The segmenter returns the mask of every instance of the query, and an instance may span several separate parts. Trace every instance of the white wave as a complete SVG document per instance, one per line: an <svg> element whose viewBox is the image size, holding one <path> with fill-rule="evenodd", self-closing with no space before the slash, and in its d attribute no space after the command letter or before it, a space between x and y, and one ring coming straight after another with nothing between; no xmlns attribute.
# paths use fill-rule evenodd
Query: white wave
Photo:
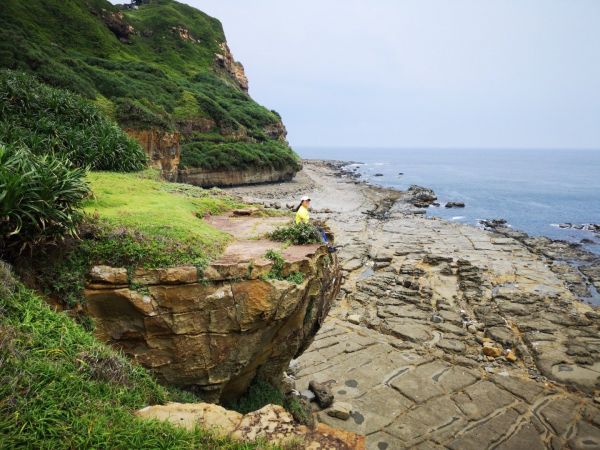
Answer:
<svg viewBox="0 0 600 450"><path fill-rule="evenodd" d="M465 216L455 216L450 219L452 220L458 220L465 219Z"/></svg>

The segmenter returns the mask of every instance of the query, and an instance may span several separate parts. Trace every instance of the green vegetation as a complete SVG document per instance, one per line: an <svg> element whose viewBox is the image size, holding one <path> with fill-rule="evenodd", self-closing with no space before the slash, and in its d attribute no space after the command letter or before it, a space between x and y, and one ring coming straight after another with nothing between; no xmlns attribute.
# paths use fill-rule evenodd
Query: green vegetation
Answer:
<svg viewBox="0 0 600 450"><path fill-rule="evenodd" d="M281 254L277 250L270 249L265 253L265 257L273 262L272 266L269 272L266 276L266 279L274 279L287 281L296 284L302 284L304 281L304 274L301 272L293 272L286 276L284 276L284 270L285 260Z"/></svg>
<svg viewBox="0 0 600 450"><path fill-rule="evenodd" d="M22 286L13 278L5 264L0 261L0 381L0 440L2 448L43 448L47 449L92 448L122 448L185 449L209 448L222 449L242 449L265 448L264 444L244 444L217 438L202 429L187 431L162 422L138 420L132 412L145 406L190 396L170 397L169 392L154 381L144 369L130 362L122 355L102 344L63 313L54 312L36 295Z"/></svg>
<svg viewBox="0 0 600 450"><path fill-rule="evenodd" d="M230 238L227 234L215 229L202 220L206 213L218 214L241 205L217 190L205 190L192 186L161 182L153 178L156 173L150 170L142 173L128 174L104 172L92 172L87 176L95 197L86 201L84 211L88 213L87 220L80 228L80 240L75 240L60 251L60 255L50 253L38 255L35 262L38 281L47 294L72 307L81 303L85 277L93 265L105 264L115 267L124 267L130 270L140 267L148 268L169 267L187 264L194 265L201 270L211 258L219 253Z"/></svg>
<svg viewBox="0 0 600 450"><path fill-rule="evenodd" d="M246 393L240 398L225 405L226 408L235 410L243 414L245 414L259 409L269 404L284 406L284 396L282 392L267 381L261 378L257 377L252 382Z"/></svg>
<svg viewBox="0 0 600 450"><path fill-rule="evenodd" d="M181 168L187 168L191 167L198 168L205 168L211 170L231 170L237 167L251 167L280 169L291 168L300 169L300 162L297 156L291 152L287 145L277 141L268 141L260 143L238 142L219 143L209 142L193 142L182 147Z"/></svg>
<svg viewBox="0 0 600 450"><path fill-rule="evenodd" d="M98 170L134 171L145 167L146 157L140 146L132 140L113 122L105 117L97 107L69 92L47 86L39 82L29 75L0 69L0 142L26 148L36 155L53 154L62 156L78 167L87 167Z"/></svg>
<svg viewBox="0 0 600 450"><path fill-rule="evenodd" d="M35 155L25 148L0 145L0 255L6 252L17 253L41 243L55 243L67 235L75 235L77 226L82 217L79 207L90 192L84 178L85 174L82 169L72 168L69 162L51 155Z"/></svg>
<svg viewBox="0 0 600 450"><path fill-rule="evenodd" d="M93 101L100 109L124 127L142 129L178 130L183 136L183 155L187 167L241 169L249 164L296 169L299 165L297 157L287 144L279 140L283 131L279 115L253 101L216 55L224 55L225 34L219 21L187 5L171 0L155 0L144 2L139 8L122 10L105 0L66 1L62 0L1 0L0 5L0 67L33 73L43 82L56 87L70 90ZM211 142L210 155L204 157L199 153L206 149L204 142ZM79 134L75 129L67 140L74 143ZM245 145L217 145L232 142ZM98 169L117 169L94 166ZM45 128L48 120L40 123Z"/></svg>
<svg viewBox="0 0 600 450"><path fill-rule="evenodd" d="M275 241L284 242L295 245L300 245L320 243L322 242L321 234L317 228L312 224L300 223L299 224L293 223L292 225L277 228L276 230L269 234L269 238Z"/></svg>
<svg viewBox="0 0 600 450"><path fill-rule="evenodd" d="M312 427L314 424L314 418L309 403L293 395L289 395L285 396L279 389L260 377L256 377L252 382L247 392L241 397L235 401L230 402L225 405L226 408L234 410L244 414L257 410L269 404L282 406L300 423Z"/></svg>

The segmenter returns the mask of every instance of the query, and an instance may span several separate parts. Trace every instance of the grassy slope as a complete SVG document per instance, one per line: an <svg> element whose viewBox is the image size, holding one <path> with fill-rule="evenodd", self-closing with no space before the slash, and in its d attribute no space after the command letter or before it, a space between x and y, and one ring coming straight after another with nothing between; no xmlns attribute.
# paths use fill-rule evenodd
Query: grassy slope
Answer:
<svg viewBox="0 0 600 450"><path fill-rule="evenodd" d="M168 130L185 128L185 124L209 117L216 123L215 127L207 132L191 132L184 135L184 143L216 141L231 153L254 153L257 165L270 166L272 158L260 158L273 150L261 144L266 142L277 147L285 167L298 167L297 157L285 143L273 141L264 133L264 127L276 124L281 120L277 114L257 104L226 75L215 67L215 53L222 53L218 45L226 40L220 22L195 9L171 0L156 0L135 10L125 11L125 20L137 31L129 37L130 43L121 43L105 24L106 16L118 10L106 0L1 0L0 5L0 66L32 72L49 84L74 91L93 100L123 126L144 129L151 127ZM219 168L244 168L247 158L239 157L221 163ZM195 41L183 40L174 27L187 28ZM187 163L206 167L210 164L197 155ZM183 152L198 153L194 147L183 145ZM240 141L247 142L252 148L239 148ZM231 138L223 140L223 133Z"/></svg>
<svg viewBox="0 0 600 450"><path fill-rule="evenodd" d="M114 448L193 449L200 448L235 449L266 448L260 445L235 443L224 439L216 439L205 431L197 429L192 432L178 429L165 423L142 421L133 416L133 411L149 404L162 403L171 399L181 402L180 393L176 398L152 379L144 369L129 362L126 358L102 344L64 314L54 312L37 296L14 281L4 264L0 260L0 448L80 449L93 448Z"/></svg>
<svg viewBox="0 0 600 450"><path fill-rule="evenodd" d="M208 213L217 214L241 205L229 197L215 192L178 184L161 182L152 177L152 171L130 174L103 172L91 172L88 177L94 196L83 206L86 213L97 215L115 227L121 226L133 229L145 235L150 239L161 238L172 239L201 248L209 255L216 254L229 238L228 234L217 230L203 221L203 216Z"/></svg>

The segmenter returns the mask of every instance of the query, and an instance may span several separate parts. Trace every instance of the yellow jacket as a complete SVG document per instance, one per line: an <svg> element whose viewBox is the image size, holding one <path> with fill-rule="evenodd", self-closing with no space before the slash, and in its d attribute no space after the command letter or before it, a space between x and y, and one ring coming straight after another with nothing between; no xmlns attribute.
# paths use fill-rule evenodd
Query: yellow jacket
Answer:
<svg viewBox="0 0 600 450"><path fill-rule="evenodd" d="M297 224L302 223L308 223L309 221L309 213L308 209L304 206L300 206L300 207L296 213L295 219L295 223Z"/></svg>

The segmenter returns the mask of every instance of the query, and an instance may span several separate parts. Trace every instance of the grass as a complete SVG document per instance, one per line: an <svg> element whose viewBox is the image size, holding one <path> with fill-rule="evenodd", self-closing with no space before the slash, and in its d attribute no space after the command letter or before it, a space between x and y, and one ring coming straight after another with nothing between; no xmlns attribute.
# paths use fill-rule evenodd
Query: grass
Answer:
<svg viewBox="0 0 600 450"><path fill-rule="evenodd" d="M132 26L135 32L123 38L128 42L123 42L107 25L114 21L119 9L106 0L1 0L0 5L0 67L29 72L51 86L70 90L92 101L123 127L139 129L154 128L182 132L183 152L189 167L213 168L220 165L237 169L245 168L247 164L261 164L266 161L278 170L284 168L299 169L297 157L285 142L281 142L269 131L277 128L281 120L277 113L258 104L236 84L235 80L215 62L215 55L223 52L220 46L226 39L219 21L190 6L171 0L155 0L145 3L135 10L123 10L122 27ZM254 147L235 146L211 147L210 157L200 158L193 143L211 137L222 136L225 141L243 142ZM200 134L193 125L200 120L214 126ZM181 38L180 29L186 30L192 39Z"/></svg>
<svg viewBox="0 0 600 450"><path fill-rule="evenodd" d="M163 403L170 400L190 400L190 396L177 393L172 396L168 390L158 384L143 368L132 363L121 354L100 343L89 333L63 313L54 312L36 294L20 285L10 274L6 265L0 262L0 278L4 281L0 288L0 448L66 449L111 448L192 449L203 448L226 449L244 449L265 448L264 444L239 443L226 439L217 438L199 427L192 431L177 428L165 422L139 420L133 415L134 411L150 404Z"/></svg>
<svg viewBox="0 0 600 450"><path fill-rule="evenodd" d="M192 186L158 181L154 170L130 174L103 172L90 172L87 179L95 196L83 205L87 218L78 232L81 238L53 251L41 252L31 259L40 287L47 294L72 308L83 301L84 280L92 266L100 264L128 268L130 275L135 268L161 268L182 265L195 265L201 271L212 258L216 257L231 238L228 234L214 228L203 220L205 213L218 214L242 205L218 190L205 190Z"/></svg>
<svg viewBox="0 0 600 450"><path fill-rule="evenodd" d="M126 174L106 172L91 172L87 177L95 197L84 203L84 210L87 214L99 217L114 227L123 227L135 230L151 239L160 238L172 239L184 244L189 244L203 249L208 256L217 254L229 239L229 235L218 230L203 221L205 214L218 214L244 205L217 191L188 188L184 185L167 184L154 178L150 170L139 174Z"/></svg>

